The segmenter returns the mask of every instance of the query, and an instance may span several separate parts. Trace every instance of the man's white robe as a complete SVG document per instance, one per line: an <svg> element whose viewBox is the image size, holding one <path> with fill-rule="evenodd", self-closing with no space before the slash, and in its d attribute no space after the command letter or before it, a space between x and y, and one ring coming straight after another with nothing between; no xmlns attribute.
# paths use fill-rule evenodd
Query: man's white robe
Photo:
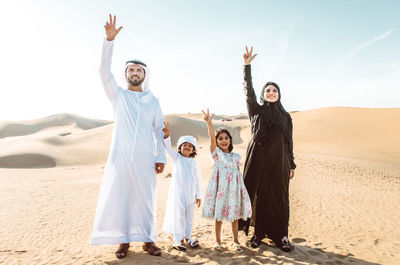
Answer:
<svg viewBox="0 0 400 265"><path fill-rule="evenodd" d="M102 82L106 93L113 106L115 121L111 147L100 190L96 212L91 242L93 244L114 244L127 243L132 241L149 242L156 242L156 180L155 163L166 163L166 157L162 131L164 119L159 103L148 88L149 72L146 68L146 78L143 84L143 92L135 92L123 89L117 85L111 71L111 64L113 41L104 40L100 71Z"/></svg>
<svg viewBox="0 0 400 265"><path fill-rule="evenodd" d="M188 239L191 239L191 235L193 216L196 199L201 199L201 172L197 162L192 158L187 158L172 149L170 138L169 137L163 140L166 146L166 149L170 156L173 162L173 172L169 190L163 227L163 231L174 235L174 239L178 241L182 240L184 236Z"/></svg>

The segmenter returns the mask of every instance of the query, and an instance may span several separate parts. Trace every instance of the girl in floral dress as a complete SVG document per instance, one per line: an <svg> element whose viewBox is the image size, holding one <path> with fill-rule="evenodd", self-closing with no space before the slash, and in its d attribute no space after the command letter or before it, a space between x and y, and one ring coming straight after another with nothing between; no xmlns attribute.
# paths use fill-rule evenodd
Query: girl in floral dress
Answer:
<svg viewBox="0 0 400 265"><path fill-rule="evenodd" d="M251 205L248 193L244 185L243 178L239 170L240 160L240 155L236 153L232 152L233 147L231 135L227 129L219 128L214 135L212 122L213 114L210 114L207 108L207 113L203 111L204 119L207 124L210 140L210 150L213 161L213 171L207 188L204 202L203 213L203 217L212 217L215 221L215 226L216 242L213 249L217 251L222 251L221 242L221 236L222 220L224 219L231 222L234 241L233 246L237 252L243 252L244 248L239 244L238 237L238 220L250 218L252 213Z"/></svg>

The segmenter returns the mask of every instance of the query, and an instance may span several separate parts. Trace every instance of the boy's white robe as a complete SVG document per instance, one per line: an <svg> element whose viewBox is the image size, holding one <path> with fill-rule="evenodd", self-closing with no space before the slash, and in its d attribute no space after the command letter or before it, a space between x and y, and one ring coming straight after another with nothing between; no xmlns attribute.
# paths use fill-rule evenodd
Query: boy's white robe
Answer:
<svg viewBox="0 0 400 265"><path fill-rule="evenodd" d="M185 212L188 207L194 207L195 200L201 198L201 176L200 169L197 162L192 158L186 158L174 150L171 145L170 136L166 139L164 139L165 147L173 162L173 172L168 195L167 206L164 220L163 231L175 235L185 235L186 227L188 223L186 220ZM186 235L186 237L190 237L190 235Z"/></svg>
<svg viewBox="0 0 400 265"><path fill-rule="evenodd" d="M111 72L111 64L113 41L105 40L103 46L100 73L106 94L113 106L115 121L111 147L100 190L96 212L91 242L93 244L114 244L127 243L132 241L151 242L156 242L156 181L155 162L166 163L166 157L162 131L164 119L159 103L148 88L149 73L147 68L143 92L134 92L119 88Z"/></svg>

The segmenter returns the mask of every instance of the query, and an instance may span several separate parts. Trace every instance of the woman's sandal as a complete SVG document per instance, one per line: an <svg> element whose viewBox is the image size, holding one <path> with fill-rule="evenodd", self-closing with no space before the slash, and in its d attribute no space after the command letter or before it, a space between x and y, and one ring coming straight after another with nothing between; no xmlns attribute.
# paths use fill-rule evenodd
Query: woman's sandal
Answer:
<svg viewBox="0 0 400 265"><path fill-rule="evenodd" d="M191 248L195 248L199 247L199 241L195 239L187 240L186 238L187 243Z"/></svg>
<svg viewBox="0 0 400 265"><path fill-rule="evenodd" d="M222 252L222 248L221 243L220 245L217 241L213 246L214 251L221 252Z"/></svg>
<svg viewBox="0 0 400 265"><path fill-rule="evenodd" d="M150 255L155 256L160 256L161 254L161 249L156 246L154 242L147 242L142 245L142 249L150 254Z"/></svg>
<svg viewBox="0 0 400 265"><path fill-rule="evenodd" d="M250 240L250 245L252 248L256 248L260 246L261 242L261 240L256 237L258 236L254 235L253 236Z"/></svg>
<svg viewBox="0 0 400 265"><path fill-rule="evenodd" d="M235 243L234 241L233 246L234 247L236 252L239 253L241 253L245 251L245 250L239 243Z"/></svg>
<svg viewBox="0 0 400 265"><path fill-rule="evenodd" d="M115 253L116 257L119 259L125 258L127 255L128 250L130 246L129 243L123 243L125 244L120 244L120 245L116 252Z"/></svg>
<svg viewBox="0 0 400 265"><path fill-rule="evenodd" d="M282 242L280 246L279 247L282 251L286 252L290 252L292 247L288 239L286 238L282 238L281 242Z"/></svg>
<svg viewBox="0 0 400 265"><path fill-rule="evenodd" d="M187 249L185 245L184 246L182 242L174 242L172 246L174 249L182 251L186 251Z"/></svg>

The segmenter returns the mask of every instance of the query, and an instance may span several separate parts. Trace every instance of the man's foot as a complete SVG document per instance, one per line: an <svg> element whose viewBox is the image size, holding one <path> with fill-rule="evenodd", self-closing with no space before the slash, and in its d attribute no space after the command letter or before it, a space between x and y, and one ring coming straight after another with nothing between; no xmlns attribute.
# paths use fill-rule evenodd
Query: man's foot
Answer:
<svg viewBox="0 0 400 265"><path fill-rule="evenodd" d="M116 257L119 259L125 258L127 255L128 250L130 246L129 243L122 243L124 244L120 244L120 245L116 252L115 253Z"/></svg>
<svg viewBox="0 0 400 265"><path fill-rule="evenodd" d="M161 254L161 249L156 246L154 242L145 242L142 246L143 250L147 252L151 255L156 256L160 256Z"/></svg>

